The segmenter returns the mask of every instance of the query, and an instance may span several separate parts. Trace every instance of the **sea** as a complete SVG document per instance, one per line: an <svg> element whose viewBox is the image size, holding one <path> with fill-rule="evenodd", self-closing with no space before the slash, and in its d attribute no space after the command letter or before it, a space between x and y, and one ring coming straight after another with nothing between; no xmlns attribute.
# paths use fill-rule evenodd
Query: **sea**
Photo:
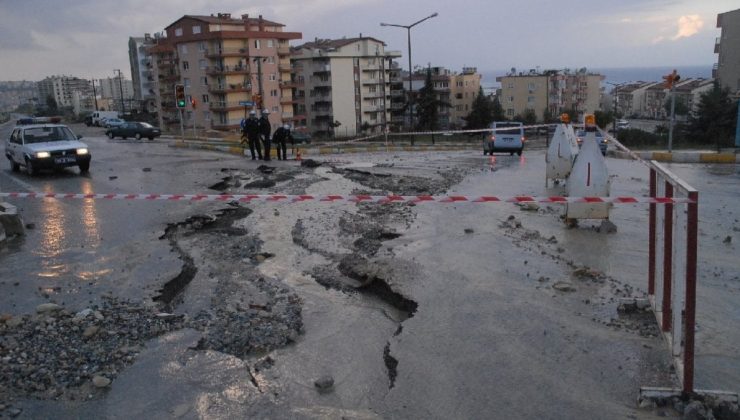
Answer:
<svg viewBox="0 0 740 420"><path fill-rule="evenodd" d="M669 74L675 69L682 79L693 78L711 78L712 69L712 65L702 66L698 65L692 66L636 67L598 68L600 67L587 68L588 72L601 74L605 76L602 85L608 88L608 83L617 84L640 81L649 82L662 81L662 76ZM507 74L511 70L494 70L492 71L481 71L482 79L481 84L485 90L500 88L500 83L496 82L496 78ZM527 71L530 69L517 69L517 71ZM572 72L577 69L571 69Z"/></svg>

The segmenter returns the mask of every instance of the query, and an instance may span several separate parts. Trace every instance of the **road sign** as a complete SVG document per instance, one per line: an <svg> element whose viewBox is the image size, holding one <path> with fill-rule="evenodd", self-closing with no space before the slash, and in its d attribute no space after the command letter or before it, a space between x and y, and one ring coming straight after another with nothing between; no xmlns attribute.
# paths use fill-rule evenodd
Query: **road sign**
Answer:
<svg viewBox="0 0 740 420"><path fill-rule="evenodd" d="M254 106L254 102L252 101L239 101L239 105L242 106Z"/></svg>

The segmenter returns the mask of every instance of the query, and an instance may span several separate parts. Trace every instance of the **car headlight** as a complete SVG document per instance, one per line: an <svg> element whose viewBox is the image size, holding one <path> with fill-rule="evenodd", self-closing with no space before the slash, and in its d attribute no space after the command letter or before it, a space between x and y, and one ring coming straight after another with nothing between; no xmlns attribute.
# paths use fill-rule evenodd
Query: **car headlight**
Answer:
<svg viewBox="0 0 740 420"><path fill-rule="evenodd" d="M77 155L84 155L88 154L88 149L86 148L78 148L76 151Z"/></svg>
<svg viewBox="0 0 740 420"><path fill-rule="evenodd" d="M43 158L48 158L50 157L50 153L45 151L41 151L43 152L37 152L36 154L36 158L42 159Z"/></svg>

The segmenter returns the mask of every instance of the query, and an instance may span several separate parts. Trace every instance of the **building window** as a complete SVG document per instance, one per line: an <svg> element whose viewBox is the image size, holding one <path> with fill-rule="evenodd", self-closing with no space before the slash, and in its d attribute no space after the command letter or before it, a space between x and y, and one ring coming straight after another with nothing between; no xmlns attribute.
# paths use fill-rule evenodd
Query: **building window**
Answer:
<svg viewBox="0 0 740 420"><path fill-rule="evenodd" d="M205 51L206 51L207 47L205 42L199 42L198 46L198 50L202 52Z"/></svg>
<svg viewBox="0 0 740 420"><path fill-rule="evenodd" d="M186 88L189 87L190 87L190 79L188 78L183 78L183 83Z"/></svg>
<svg viewBox="0 0 740 420"><path fill-rule="evenodd" d="M274 46L274 41L272 39L268 39L270 40L267 40L267 47L269 48L273 48Z"/></svg>
<svg viewBox="0 0 740 420"><path fill-rule="evenodd" d="M195 34L200 34L201 32L201 27L198 25L196 25L192 27L192 33Z"/></svg>
<svg viewBox="0 0 740 420"><path fill-rule="evenodd" d="M203 59L200 59L199 62L199 68L203 70L203 69L207 69L207 60Z"/></svg>
<svg viewBox="0 0 740 420"><path fill-rule="evenodd" d="M208 77L202 77L202 85L207 86L208 84Z"/></svg>
<svg viewBox="0 0 740 420"><path fill-rule="evenodd" d="M269 80L272 81L276 81L277 79L277 78L276 74L273 73L269 75Z"/></svg>
<svg viewBox="0 0 740 420"><path fill-rule="evenodd" d="M278 90L276 89L272 89L270 92L270 96L273 97L277 97L278 95Z"/></svg>
<svg viewBox="0 0 740 420"><path fill-rule="evenodd" d="M185 44L180 44L179 46L179 50L181 54L187 54L187 45Z"/></svg>
<svg viewBox="0 0 740 420"><path fill-rule="evenodd" d="M529 103L534 103L535 101L535 97L533 96L528 96L527 101Z"/></svg>
<svg viewBox="0 0 740 420"><path fill-rule="evenodd" d="M202 102L205 103L209 103L209 96L205 94L203 95L202 96Z"/></svg>
<svg viewBox="0 0 740 420"><path fill-rule="evenodd" d="M175 28L175 36L177 36L178 37L183 35L183 31L182 28Z"/></svg>
<svg viewBox="0 0 740 420"><path fill-rule="evenodd" d="M207 121L211 120L211 113L207 111L204 111L203 114L205 120Z"/></svg>
<svg viewBox="0 0 740 420"><path fill-rule="evenodd" d="M254 48L256 49L260 49L261 42L258 38L257 40L254 40Z"/></svg>
<svg viewBox="0 0 740 420"><path fill-rule="evenodd" d="M272 109L273 114L274 113L278 113L279 112L279 108L278 106L274 106Z"/></svg>
<svg viewBox="0 0 740 420"><path fill-rule="evenodd" d="M514 109L510 109L512 108L508 109L507 110L507 116L511 116L510 117L514 116Z"/></svg>
<svg viewBox="0 0 740 420"><path fill-rule="evenodd" d="M354 66L359 66L359 59L360 58L356 57L354 59L353 57L353 62Z"/></svg>
<svg viewBox="0 0 740 420"><path fill-rule="evenodd" d="M514 83L512 82L511 82L508 84L508 88L511 89L515 88L514 87Z"/></svg>
<svg viewBox="0 0 740 420"><path fill-rule="evenodd" d="M183 61L182 64L183 66L183 70L188 70L189 68L189 62L187 61Z"/></svg>
<svg viewBox="0 0 740 420"><path fill-rule="evenodd" d="M507 99L508 102L512 103L514 102L514 98L513 96L509 96Z"/></svg>

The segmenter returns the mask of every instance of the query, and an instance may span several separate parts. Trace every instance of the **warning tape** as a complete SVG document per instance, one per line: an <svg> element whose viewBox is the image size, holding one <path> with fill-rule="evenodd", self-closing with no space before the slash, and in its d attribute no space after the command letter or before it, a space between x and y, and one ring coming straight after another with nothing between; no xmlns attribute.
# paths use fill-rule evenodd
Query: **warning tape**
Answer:
<svg viewBox="0 0 740 420"><path fill-rule="evenodd" d="M104 200L136 200L187 201L196 202L200 201L245 202L304 202L308 201L323 202L345 202L358 203L362 202L383 204L388 203L459 203L463 202L476 203L544 203L562 204L571 203L598 203L631 204L645 203L656 204L670 204L693 203L694 201L687 198L675 197L577 197L551 196L544 197L534 196L519 196L501 197L497 196L423 195L408 196L404 195L287 195L275 194L219 194L215 195L201 194L96 194L52 193L31 193L12 192L8 193L0 193L0 197L13 198L32 198Z"/></svg>

